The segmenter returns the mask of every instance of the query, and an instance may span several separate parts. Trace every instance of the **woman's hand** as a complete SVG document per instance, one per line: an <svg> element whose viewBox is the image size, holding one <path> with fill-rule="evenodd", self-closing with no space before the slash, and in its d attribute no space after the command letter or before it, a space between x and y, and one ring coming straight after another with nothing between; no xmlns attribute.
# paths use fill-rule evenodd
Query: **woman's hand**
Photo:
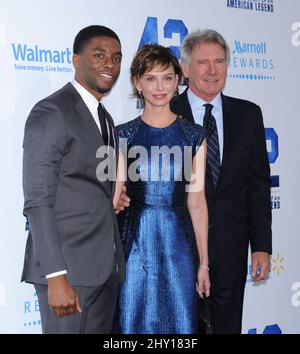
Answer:
<svg viewBox="0 0 300 354"><path fill-rule="evenodd" d="M209 274L209 270L208 266L199 266L198 270L197 279L197 283L196 288L197 292L200 297L203 297L202 293L203 294L204 292L207 298L210 294L210 287L211 287Z"/></svg>
<svg viewBox="0 0 300 354"><path fill-rule="evenodd" d="M130 204L130 198L127 196L126 191L126 186L123 185L121 191L118 198L116 195L114 199L114 204L115 214L117 214L125 209L126 206L127 208Z"/></svg>

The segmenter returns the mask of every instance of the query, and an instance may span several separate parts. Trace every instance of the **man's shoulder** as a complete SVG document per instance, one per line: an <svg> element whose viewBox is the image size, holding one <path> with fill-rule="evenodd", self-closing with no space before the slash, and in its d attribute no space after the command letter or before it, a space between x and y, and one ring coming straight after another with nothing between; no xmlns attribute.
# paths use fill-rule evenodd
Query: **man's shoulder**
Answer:
<svg viewBox="0 0 300 354"><path fill-rule="evenodd" d="M250 108L257 108L258 106L257 104L251 101L245 99L234 97L229 96L222 94L222 99L225 104L227 103L228 104L233 107L245 109Z"/></svg>
<svg viewBox="0 0 300 354"><path fill-rule="evenodd" d="M175 96L172 100L170 104L170 107L173 113L180 115L184 118L189 120L192 121L194 120L190 104L188 98L187 93L187 89L180 94Z"/></svg>
<svg viewBox="0 0 300 354"><path fill-rule="evenodd" d="M70 101L74 101L74 99L76 96L76 90L71 83L67 83L67 84L63 86L63 87L52 93L48 96L40 100L37 104L38 105L45 103L51 103L57 105L66 104Z"/></svg>
<svg viewBox="0 0 300 354"><path fill-rule="evenodd" d="M75 89L70 82L63 87L44 98L38 101L33 107L27 119L26 124L27 126L31 124L37 125L39 122L42 126L47 123L52 124L57 124L61 125L64 120L65 122L65 117L69 117L72 113L77 100L76 95Z"/></svg>
<svg viewBox="0 0 300 354"><path fill-rule="evenodd" d="M181 93L173 97L172 102L171 100L171 105L177 105L183 102L188 102L187 91L187 89L185 90Z"/></svg>

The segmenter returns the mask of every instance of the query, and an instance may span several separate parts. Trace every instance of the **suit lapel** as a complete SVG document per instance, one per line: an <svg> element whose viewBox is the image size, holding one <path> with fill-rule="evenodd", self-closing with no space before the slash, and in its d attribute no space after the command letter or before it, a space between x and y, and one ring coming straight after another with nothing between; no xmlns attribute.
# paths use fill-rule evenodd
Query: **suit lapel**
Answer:
<svg viewBox="0 0 300 354"><path fill-rule="evenodd" d="M71 83L68 83L65 87L69 92L71 94L75 101L74 106L76 111L79 115L81 118L83 123L89 131L89 135L90 135L95 138L98 146L103 145L104 143L102 136L96 123L92 115L84 102L82 98L75 88ZM89 141L91 140L90 138Z"/></svg>
<svg viewBox="0 0 300 354"><path fill-rule="evenodd" d="M85 138L84 143L88 146L90 146L91 150L95 152L95 160L96 158L96 152L99 147L104 145L104 141L97 125L92 115L84 102L82 98L73 85L69 83L66 87L71 93L75 100L75 110L82 120L84 129L87 131L82 133ZM109 195L111 193L111 188L109 180L102 182L106 189ZM95 164L95 174L96 172L96 166Z"/></svg>
<svg viewBox="0 0 300 354"><path fill-rule="evenodd" d="M75 107L75 108L77 112L86 124L86 125L91 133L92 136L96 139L98 146L103 145L104 145L104 142L102 136L96 123L92 115L86 105L82 99L80 99L77 103Z"/></svg>
<svg viewBox="0 0 300 354"><path fill-rule="evenodd" d="M183 93L179 95L174 97L174 98L171 102L171 109L175 114L180 115L183 117L181 118L194 122L194 118L193 115L188 99L187 95L188 87Z"/></svg>
<svg viewBox="0 0 300 354"><path fill-rule="evenodd" d="M186 119L190 120L194 122L194 119L191 107L189 103L187 95L188 89L188 88L183 92L182 97L182 114L184 119Z"/></svg>
<svg viewBox="0 0 300 354"><path fill-rule="evenodd" d="M229 162L230 149L233 135L234 124L234 115L231 108L228 100L227 97L222 94L221 95L222 99L223 121L223 128L224 142L223 155L221 167L220 176L217 188L219 188L222 184L223 178L224 180L224 175L226 175L226 170L228 166Z"/></svg>

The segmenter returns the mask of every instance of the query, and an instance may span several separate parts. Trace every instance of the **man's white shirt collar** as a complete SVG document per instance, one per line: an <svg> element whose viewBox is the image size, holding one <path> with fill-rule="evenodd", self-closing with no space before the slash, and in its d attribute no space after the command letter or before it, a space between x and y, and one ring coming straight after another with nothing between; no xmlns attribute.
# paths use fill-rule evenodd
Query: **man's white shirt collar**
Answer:
<svg viewBox="0 0 300 354"><path fill-rule="evenodd" d="M98 115L98 108L99 102L94 95L93 95L85 88L74 79L72 82L72 84L78 92L92 115L101 133L101 130Z"/></svg>
<svg viewBox="0 0 300 354"><path fill-rule="evenodd" d="M199 124L203 127L203 120L205 113L205 108L203 105L208 103L213 105L212 114L215 118L217 127L219 144L220 150L220 156L221 162L223 157L224 140L223 127L223 119L222 98L220 92L211 102L207 102L198 96L193 93L189 87L187 94L188 100L190 104L195 123Z"/></svg>
<svg viewBox="0 0 300 354"><path fill-rule="evenodd" d="M221 93L218 94L211 102L207 102L192 92L193 91L189 88L187 92L188 99L192 110L192 112L197 111L200 109L203 110L205 110L205 106L204 108L203 105L209 103L213 105L215 107L212 109L215 109L219 111L220 112L222 112L222 102Z"/></svg>

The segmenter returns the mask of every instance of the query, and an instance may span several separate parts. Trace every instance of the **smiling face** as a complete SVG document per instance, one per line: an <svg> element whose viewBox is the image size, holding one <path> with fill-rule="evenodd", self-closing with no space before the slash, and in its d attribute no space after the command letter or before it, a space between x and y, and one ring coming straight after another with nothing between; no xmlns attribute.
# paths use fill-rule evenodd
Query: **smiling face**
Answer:
<svg viewBox="0 0 300 354"><path fill-rule="evenodd" d="M215 96L224 88L226 82L227 68L226 55L222 45L215 43L208 43L202 42L195 46L192 51L189 63L183 65L182 69L185 77L189 78L189 87L197 96L201 97L204 101L208 102L212 101Z"/></svg>
<svg viewBox="0 0 300 354"><path fill-rule="evenodd" d="M173 66L170 66L166 68L162 68L161 66L155 66L152 70L148 71L139 78L135 83L137 90L142 92L145 101L145 105L150 105L156 107L162 107L167 105L172 99L177 88L178 81L178 77L175 73Z"/></svg>
<svg viewBox="0 0 300 354"><path fill-rule="evenodd" d="M91 38L91 39L79 54L73 54L73 62L75 69L75 79L99 100L105 93L109 92L119 76L120 71L122 54L121 53L121 47L119 43L115 38L104 36L99 36Z"/></svg>

